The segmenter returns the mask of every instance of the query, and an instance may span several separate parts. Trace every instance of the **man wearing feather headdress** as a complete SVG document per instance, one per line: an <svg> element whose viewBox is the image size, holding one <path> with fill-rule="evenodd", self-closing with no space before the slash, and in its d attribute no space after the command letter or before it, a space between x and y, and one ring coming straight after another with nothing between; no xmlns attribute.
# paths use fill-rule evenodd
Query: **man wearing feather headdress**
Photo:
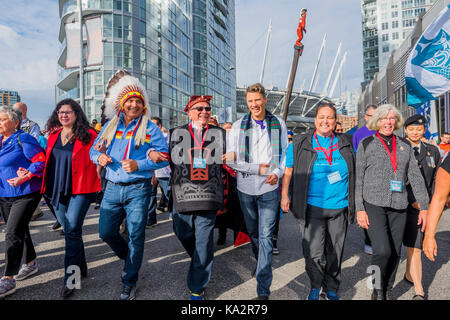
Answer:
<svg viewBox="0 0 450 320"><path fill-rule="evenodd" d="M156 163L147 157L147 153L153 151L167 154L168 146L161 131L150 119L150 111L148 105L148 97L144 86L137 78L123 73L118 77L119 72L115 75L118 79L110 79L110 83L116 82L109 88L104 104L104 116L109 120L103 127L90 152L91 161L106 168L106 177L107 183L100 209L99 230L100 237L107 243L120 259L125 261L122 277L123 290L118 300L130 300L134 299L139 270L142 262L145 237L145 230L151 187L151 179L155 170L168 165L167 161ZM129 237L129 243L119 234L119 226L125 216Z"/></svg>

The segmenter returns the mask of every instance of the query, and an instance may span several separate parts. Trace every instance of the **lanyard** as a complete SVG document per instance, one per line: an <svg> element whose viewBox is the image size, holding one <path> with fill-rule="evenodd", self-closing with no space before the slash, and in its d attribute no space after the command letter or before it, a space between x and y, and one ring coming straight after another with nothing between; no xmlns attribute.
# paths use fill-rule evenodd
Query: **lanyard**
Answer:
<svg viewBox="0 0 450 320"><path fill-rule="evenodd" d="M197 146L201 149L203 149L203 145L205 141L206 135L209 129L209 125L207 125L205 133L203 136L201 144L198 141L196 137L196 135L194 135L192 128L192 122L189 126L189 129L190 133L194 140Z"/></svg>
<svg viewBox="0 0 450 320"><path fill-rule="evenodd" d="M325 148L321 147L317 137L317 134L315 130L314 135L315 139L319 149L320 150L324 153L325 157L331 167L332 163L332 154L333 150L332 150L334 134L332 132L331 139L331 143L330 147L325 150ZM328 149L330 150L329 155L328 155L327 151Z"/></svg>
<svg viewBox="0 0 450 320"><path fill-rule="evenodd" d="M394 173L396 173L397 167L397 161L396 146L396 142L395 135L393 136L392 147L392 154L389 150L386 144L378 132L376 134L377 136L380 140L383 146L388 154L391 161L392 166L394 171Z"/></svg>
<svg viewBox="0 0 450 320"><path fill-rule="evenodd" d="M123 160L129 159L129 155L130 155L132 141L134 140L134 137L141 123L142 117L142 115L141 115L137 123L127 144L127 145L123 158ZM126 139L126 134L125 137ZM125 133L125 130L124 131Z"/></svg>

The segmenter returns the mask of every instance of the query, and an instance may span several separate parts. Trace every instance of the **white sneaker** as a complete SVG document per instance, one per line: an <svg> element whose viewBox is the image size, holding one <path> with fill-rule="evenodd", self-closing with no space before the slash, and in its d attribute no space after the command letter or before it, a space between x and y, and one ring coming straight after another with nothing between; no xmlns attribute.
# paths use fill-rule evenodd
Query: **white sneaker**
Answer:
<svg viewBox="0 0 450 320"><path fill-rule="evenodd" d="M367 245L365 245L364 248L364 252L367 254L371 255L373 254L373 250L371 246Z"/></svg>

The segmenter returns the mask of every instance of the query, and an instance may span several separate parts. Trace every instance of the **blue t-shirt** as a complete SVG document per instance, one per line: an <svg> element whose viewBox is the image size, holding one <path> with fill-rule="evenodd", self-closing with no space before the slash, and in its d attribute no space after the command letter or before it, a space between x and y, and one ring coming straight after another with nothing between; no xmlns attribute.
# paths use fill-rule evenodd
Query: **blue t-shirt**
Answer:
<svg viewBox="0 0 450 320"><path fill-rule="evenodd" d="M312 140L313 149L317 152L317 157L313 165L309 184L307 204L326 209L340 209L348 207L348 170L346 162L339 152L338 145L338 138L334 135L332 150L332 165L330 166L323 151L319 147L313 135ZM287 149L286 162L286 167L292 168L294 163L293 146L292 142ZM323 137L317 135L320 146L329 152L331 141L331 137Z"/></svg>

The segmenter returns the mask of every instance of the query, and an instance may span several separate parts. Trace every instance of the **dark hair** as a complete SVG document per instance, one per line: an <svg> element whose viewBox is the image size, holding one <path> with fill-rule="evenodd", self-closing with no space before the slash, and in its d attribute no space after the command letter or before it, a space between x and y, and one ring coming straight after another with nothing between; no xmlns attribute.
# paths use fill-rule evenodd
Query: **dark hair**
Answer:
<svg viewBox="0 0 450 320"><path fill-rule="evenodd" d="M450 133L446 132L444 132L440 135L442 136L443 135L450 135Z"/></svg>
<svg viewBox="0 0 450 320"><path fill-rule="evenodd" d="M95 119L93 119L92 122L93 124L97 124L97 120Z"/></svg>
<svg viewBox="0 0 450 320"><path fill-rule="evenodd" d="M365 114L367 114L367 111L370 109L377 109L378 106L373 104L367 104L365 108Z"/></svg>
<svg viewBox="0 0 450 320"><path fill-rule="evenodd" d="M320 109L326 107L331 108L334 112L335 119L337 119L337 111L335 107L334 103L328 102L321 102L317 108L315 113L314 118L316 118Z"/></svg>
<svg viewBox="0 0 450 320"><path fill-rule="evenodd" d="M338 125L342 126L342 123L338 121L336 121L336 127Z"/></svg>
<svg viewBox="0 0 450 320"><path fill-rule="evenodd" d="M64 99L59 102L48 120L46 126L46 130L51 132L53 130L62 127L58 117L58 112L60 108L64 105L70 105L75 114L76 118L75 122L73 126L72 130L74 134L69 142L72 143L77 139L81 141L84 144L89 144L91 137L89 132L90 126L86 116L81 107L75 100L68 98L69 99Z"/></svg>
<svg viewBox="0 0 450 320"><path fill-rule="evenodd" d="M246 90L246 96L248 92L249 93L252 93L257 92L261 94L262 94L263 97L266 97L265 89L263 85L260 83L256 83L254 84L249 86Z"/></svg>
<svg viewBox="0 0 450 320"><path fill-rule="evenodd" d="M158 126L162 126L162 122L161 118L154 116L150 119L153 120L157 121L156 122L157 127Z"/></svg>

